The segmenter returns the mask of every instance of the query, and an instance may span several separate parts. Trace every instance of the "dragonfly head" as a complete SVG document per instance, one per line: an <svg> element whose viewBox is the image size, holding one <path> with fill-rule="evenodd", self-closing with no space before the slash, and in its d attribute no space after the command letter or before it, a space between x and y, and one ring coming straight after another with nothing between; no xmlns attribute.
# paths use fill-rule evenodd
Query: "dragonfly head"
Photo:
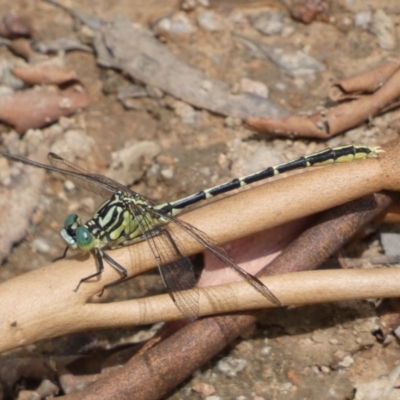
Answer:
<svg viewBox="0 0 400 400"><path fill-rule="evenodd" d="M75 214L71 214L65 219L64 227L61 231L61 235L71 249L80 249L86 251L88 251L92 249L95 243L93 236L88 229L88 228L81 224L80 218Z"/></svg>

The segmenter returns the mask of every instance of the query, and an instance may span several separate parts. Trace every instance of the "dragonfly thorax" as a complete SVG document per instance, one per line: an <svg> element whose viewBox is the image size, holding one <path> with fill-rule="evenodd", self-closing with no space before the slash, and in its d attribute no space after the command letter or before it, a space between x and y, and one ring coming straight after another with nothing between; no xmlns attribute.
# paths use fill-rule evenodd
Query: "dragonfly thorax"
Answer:
<svg viewBox="0 0 400 400"><path fill-rule="evenodd" d="M116 248L131 242L142 240L142 230L137 220L143 220L142 224L150 229L159 221L152 221L151 217L146 209L141 210L137 215L135 211L138 207L134 200L126 196L121 192L115 192L111 198L103 203L92 218L83 225L80 219L75 213L70 215L65 219L64 227L61 231L61 235L67 244L72 249L79 249L85 251L90 251L95 248ZM140 206L145 207L148 203L144 203ZM151 223L149 227L149 220Z"/></svg>

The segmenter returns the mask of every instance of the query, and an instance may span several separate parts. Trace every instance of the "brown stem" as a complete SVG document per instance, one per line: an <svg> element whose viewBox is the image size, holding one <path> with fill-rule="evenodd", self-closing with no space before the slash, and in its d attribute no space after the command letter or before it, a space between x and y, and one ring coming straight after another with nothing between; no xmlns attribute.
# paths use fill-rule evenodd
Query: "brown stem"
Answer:
<svg viewBox="0 0 400 400"><path fill-rule="evenodd" d="M329 167L300 174L266 184L202 207L182 216L182 220L192 224L209 235L218 243L223 243L295 220L384 189L400 190L400 180L398 176L400 160L400 141L394 141L384 146L385 152L376 159L371 159ZM2 304L0 315L0 350L10 349L40 340L101 325L105 326L105 318L101 318L102 312L95 313L91 312L93 305L86 304L88 299L94 294L98 293L104 285L117 278L117 273L111 268L106 268L100 279L83 284L77 293L73 291L78 281L96 269L92 256L83 261L76 258L61 261L23 275L2 284L0 288L0 304ZM109 252L117 262L127 267L130 277L154 267L154 259L146 243L139 243L134 246L135 256L131 256L133 248L124 248ZM156 306L152 304L139 309L138 314L142 319L134 322L141 323L151 320L165 320L177 318L176 310L171 309L171 314L157 312ZM188 237L184 247L190 255L203 250L199 243ZM104 312L111 309L120 310L122 306L114 303L111 305L98 305L99 309L104 306ZM110 318L107 323L107 327L120 326L116 318ZM125 310L130 319L134 314L131 308L126 306ZM281 295L280 288L274 287L277 297ZM246 285L246 289L250 294L253 290ZM145 303L149 300L140 300Z"/></svg>

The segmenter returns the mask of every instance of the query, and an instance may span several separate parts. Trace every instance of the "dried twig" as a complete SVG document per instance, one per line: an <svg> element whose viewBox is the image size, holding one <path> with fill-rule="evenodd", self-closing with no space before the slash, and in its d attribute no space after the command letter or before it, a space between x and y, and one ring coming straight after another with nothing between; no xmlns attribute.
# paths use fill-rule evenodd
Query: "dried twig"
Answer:
<svg viewBox="0 0 400 400"><path fill-rule="evenodd" d="M214 356L239 335L242 330L247 328L257 320L257 312L210 317L197 321L169 338L164 342L141 355L136 356L121 369L115 372L111 377L103 376L103 379L82 392L74 394L71 399L91 398L106 399L112 397L120 397L122 393L134 395L136 400L161 398ZM337 207L322 214L315 224L300 236L266 268L266 274L274 274L289 271L302 271L317 267L319 263L335 252L359 230L361 226L383 211L392 201L395 195L375 194ZM343 271L320 272L305 275L309 277L317 277L319 286L312 286L313 301L320 301L322 292L335 293L337 299L353 298L362 294L363 289L360 278L364 277L364 271L357 271L352 275L342 274ZM307 287L303 294L303 299L310 299L309 282L296 278L305 274L290 274L289 279L290 283L285 294L294 293L299 294L304 283ZM395 278L391 270L374 270L370 276L373 280L383 271L391 279ZM371 280L368 284L379 288L381 283L386 290L386 283L381 282L376 284ZM333 280L328 283L325 279L331 274ZM169 327L164 334L170 332L175 327ZM152 369L152 365L158 365L157 369ZM269 246L269 240L263 244Z"/></svg>
<svg viewBox="0 0 400 400"><path fill-rule="evenodd" d="M371 71L341 82L335 85L335 89L347 90L355 89L356 93L351 95L347 93L345 98L357 98L353 101L343 103L324 113L316 113L308 117L300 115L293 115L281 120L262 118L256 116L247 118L246 122L251 128L261 132L268 133L279 136L292 137L305 137L323 139L327 139L337 134L360 124L367 120L371 117L398 106L398 102L394 102L400 97L400 71L398 61L394 61ZM372 94L359 97L359 90L367 90L375 87L376 91Z"/></svg>
<svg viewBox="0 0 400 400"><path fill-rule="evenodd" d="M91 258L85 261L74 259L65 260L18 277L1 285L0 300L2 305L0 322L1 326L0 349L4 350L43 339L67 333L98 327L110 327L153 322L159 320L175 319L180 317L171 300L161 297L155 302L143 299L136 302L137 308L133 313L133 303L93 304L85 304L89 298L100 291L103 285L116 278L116 271L107 267L99 280L82 285L77 294L72 291L81 277L92 273L96 266ZM376 158L307 172L267 184L213 203L182 216L184 220L195 225L221 244L291 221L384 189L400 190L400 183L397 172L399 168L400 141L395 141L383 147L387 151ZM130 277L154 267L154 260L145 242L135 246L135 258L131 257L131 249L124 248L112 252L112 258L127 267ZM235 301L235 291L224 289L223 298L214 303L208 303L204 297L201 301L200 315L232 310L227 303ZM189 238L185 246L190 254L202 251L201 244ZM247 296L254 291L245 284L245 289L236 305L246 303ZM283 301L287 299L277 284L271 284L271 288ZM231 223L231 215L235 215L235 225ZM258 303L262 296L255 293Z"/></svg>

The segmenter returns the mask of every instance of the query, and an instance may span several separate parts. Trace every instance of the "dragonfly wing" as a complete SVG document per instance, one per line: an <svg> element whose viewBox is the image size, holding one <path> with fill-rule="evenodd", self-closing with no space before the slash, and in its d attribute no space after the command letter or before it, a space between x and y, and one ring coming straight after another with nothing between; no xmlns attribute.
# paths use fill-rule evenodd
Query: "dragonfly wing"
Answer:
<svg viewBox="0 0 400 400"><path fill-rule="evenodd" d="M169 246L167 250L169 254L166 256L166 251L161 257L161 261L158 266L161 277L168 292L177 307L184 316L190 320L196 320L199 314L199 296L198 289L195 287L196 281L192 263L189 258L184 256L179 249L175 254L170 251L172 247L177 246L176 239L171 239L168 233L167 227L166 230L153 238L154 242L159 250L161 240L167 242L173 240L175 244ZM175 259L174 261L167 261Z"/></svg>
<svg viewBox="0 0 400 400"><path fill-rule="evenodd" d="M113 193L117 191L127 192L129 190L123 185L112 179L102 175L91 173L80 167L66 160L54 153L49 153L48 158L50 163L55 169L55 171L67 177L79 186L103 197L108 197Z"/></svg>
<svg viewBox="0 0 400 400"><path fill-rule="evenodd" d="M195 288L196 280L192 263L189 258L185 256L184 246L178 238L170 232L165 224L161 222L157 223L151 210L136 206L133 203L130 207L130 211L132 215L137 215L136 220L156 260L159 271L164 284L169 294L179 310L185 317L191 320L195 320L198 316L199 312L199 294L197 288Z"/></svg>
<svg viewBox="0 0 400 400"><path fill-rule="evenodd" d="M38 168L61 174L77 183L77 184L94 192L109 197L111 193L115 192L115 189L110 185L100 181L96 178L94 174L91 174L79 167L63 159L59 156L53 153L49 153L48 158L52 165L47 165L15 155L0 152L1 155L13 161L18 162ZM98 183L89 185L89 181L95 181Z"/></svg>
<svg viewBox="0 0 400 400"><path fill-rule="evenodd" d="M162 216L169 221L180 228L195 239L237 273L260 293L275 305L280 306L282 305L278 298L272 293L270 289L266 286L257 278L243 269L233 261L224 249L216 244L215 241L208 236L202 231L192 225L174 217L167 215Z"/></svg>

